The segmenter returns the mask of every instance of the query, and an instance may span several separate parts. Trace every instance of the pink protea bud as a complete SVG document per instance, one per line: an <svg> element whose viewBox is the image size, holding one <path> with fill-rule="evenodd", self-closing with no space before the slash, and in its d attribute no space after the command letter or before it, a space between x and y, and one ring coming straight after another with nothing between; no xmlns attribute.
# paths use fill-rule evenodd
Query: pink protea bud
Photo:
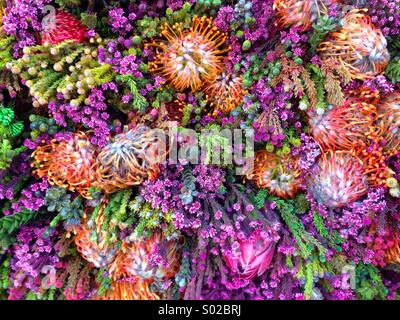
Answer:
<svg viewBox="0 0 400 320"><path fill-rule="evenodd" d="M266 271L270 264L274 255L275 246L273 242L262 239L259 235L254 240L248 239L239 241L239 254L234 256L231 252L223 254L225 261L230 269L234 272L240 275L241 279L250 280L257 276L261 276Z"/></svg>
<svg viewBox="0 0 400 320"><path fill-rule="evenodd" d="M74 40L78 43L85 41L85 35L88 28L83 24L71 14L60 10L59 9L56 13L54 26L45 31L41 32L41 44L47 42L51 44L58 44L64 41L69 40Z"/></svg>

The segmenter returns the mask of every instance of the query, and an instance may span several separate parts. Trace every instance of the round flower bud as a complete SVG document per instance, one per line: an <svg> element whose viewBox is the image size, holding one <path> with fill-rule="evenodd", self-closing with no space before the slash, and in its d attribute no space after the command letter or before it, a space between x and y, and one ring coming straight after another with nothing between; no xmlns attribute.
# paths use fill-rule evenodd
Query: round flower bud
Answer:
<svg viewBox="0 0 400 320"><path fill-rule="evenodd" d="M38 102L39 102L40 105L44 105L48 103L48 102L45 98L41 97Z"/></svg>
<svg viewBox="0 0 400 320"><path fill-rule="evenodd" d="M31 66L28 70L28 73L33 76L37 74L37 72L36 68L32 67Z"/></svg>
<svg viewBox="0 0 400 320"><path fill-rule="evenodd" d="M79 106L79 104L78 100L74 99L75 100L71 100L70 105L71 103L71 106L75 107Z"/></svg>
<svg viewBox="0 0 400 320"><path fill-rule="evenodd" d="M41 65L41 67L45 69L46 67L47 69L48 63L46 62L42 62Z"/></svg>
<svg viewBox="0 0 400 320"><path fill-rule="evenodd" d="M77 90L78 94L82 95L85 94L85 89L81 88L80 88Z"/></svg>
<svg viewBox="0 0 400 320"><path fill-rule="evenodd" d="M389 177L386 181L386 185L390 188L395 188L399 186L398 181L397 182L396 178L392 177L390 179Z"/></svg>
<svg viewBox="0 0 400 320"><path fill-rule="evenodd" d="M59 52L60 51L56 48L51 48L50 50L50 54L53 55L57 55Z"/></svg>
<svg viewBox="0 0 400 320"><path fill-rule="evenodd" d="M55 71L59 72L60 71L64 68L63 67L61 63L55 63L53 67Z"/></svg>
<svg viewBox="0 0 400 320"><path fill-rule="evenodd" d="M245 40L242 45L242 49L245 51L249 50L252 44L250 40Z"/></svg>
<svg viewBox="0 0 400 320"><path fill-rule="evenodd" d="M24 47L23 49L23 53L26 54L30 54L31 53L31 49L28 47Z"/></svg>
<svg viewBox="0 0 400 320"><path fill-rule="evenodd" d="M11 72L14 74L19 74L21 71L19 67L18 66L14 66L11 68Z"/></svg>
<svg viewBox="0 0 400 320"><path fill-rule="evenodd" d="M325 111L324 110L323 108L318 108L317 107L316 112L318 115L323 115Z"/></svg>
<svg viewBox="0 0 400 320"><path fill-rule="evenodd" d="M75 67L74 66L70 66L69 69L70 72L74 72L75 71Z"/></svg>
<svg viewBox="0 0 400 320"><path fill-rule="evenodd" d="M30 60L30 56L28 55L23 55L22 60L25 62L29 62Z"/></svg>
<svg viewBox="0 0 400 320"><path fill-rule="evenodd" d="M84 51L85 54L89 55L91 52L92 51L88 48L87 47Z"/></svg>
<svg viewBox="0 0 400 320"><path fill-rule="evenodd" d="M32 104L33 104L33 107L38 108L40 105L38 101L36 100L34 100Z"/></svg>
<svg viewBox="0 0 400 320"><path fill-rule="evenodd" d="M65 61L69 64L71 64L73 62L73 58L69 56L67 56Z"/></svg>
<svg viewBox="0 0 400 320"><path fill-rule="evenodd" d="M389 192L392 197L399 198L400 196L400 188L398 187L394 188L390 188L389 191Z"/></svg>
<svg viewBox="0 0 400 320"><path fill-rule="evenodd" d="M28 88L31 88L33 85L33 81L31 80L27 80L25 84Z"/></svg>
<svg viewBox="0 0 400 320"><path fill-rule="evenodd" d="M73 83L69 83L66 85L66 89L69 91L72 91L74 87L74 84Z"/></svg>
<svg viewBox="0 0 400 320"><path fill-rule="evenodd" d="M301 101L299 105L299 109L303 111L307 109L307 104L305 102Z"/></svg>

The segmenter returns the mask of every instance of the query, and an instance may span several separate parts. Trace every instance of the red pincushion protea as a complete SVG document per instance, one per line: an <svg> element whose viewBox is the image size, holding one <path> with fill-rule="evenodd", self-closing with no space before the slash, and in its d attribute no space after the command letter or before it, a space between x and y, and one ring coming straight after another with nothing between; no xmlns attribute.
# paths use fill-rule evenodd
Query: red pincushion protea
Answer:
<svg viewBox="0 0 400 320"><path fill-rule="evenodd" d="M308 113L309 119L310 130L315 140L325 149L332 149L347 150L365 148L369 142L376 116L376 109L374 105L360 101L352 100L348 100L344 105L335 107L321 115L311 111Z"/></svg>
<svg viewBox="0 0 400 320"><path fill-rule="evenodd" d="M234 255L231 251L224 254L224 258L229 268L243 279L250 280L257 276L261 276L268 268L273 258L275 246L273 242L262 239L259 235L252 239L248 239L239 241L238 255Z"/></svg>
<svg viewBox="0 0 400 320"><path fill-rule="evenodd" d="M308 188L319 202L331 208L342 207L358 199L367 193L368 187L366 170L361 160L347 151L334 151L330 150L322 155L318 162L319 171L317 174L309 176L307 180Z"/></svg>
<svg viewBox="0 0 400 320"><path fill-rule="evenodd" d="M60 10L57 10L55 17L55 21L50 21L49 25L41 34L41 44L47 42L55 45L67 40L74 40L78 43L85 41L85 34L88 28L83 24L71 14Z"/></svg>

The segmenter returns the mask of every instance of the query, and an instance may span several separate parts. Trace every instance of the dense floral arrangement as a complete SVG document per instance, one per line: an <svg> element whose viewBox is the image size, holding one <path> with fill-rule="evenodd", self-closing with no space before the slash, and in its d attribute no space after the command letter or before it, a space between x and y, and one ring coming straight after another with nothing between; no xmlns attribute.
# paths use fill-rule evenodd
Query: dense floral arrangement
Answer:
<svg viewBox="0 0 400 320"><path fill-rule="evenodd" d="M87 0L0 0L0 299L327 299L331 300L398 299L400 277L400 0L245 0L231 1L211 0L97 1ZM229 145L232 136L206 134L202 132L242 132L238 144ZM242 153L242 159L231 160L234 152Z"/></svg>

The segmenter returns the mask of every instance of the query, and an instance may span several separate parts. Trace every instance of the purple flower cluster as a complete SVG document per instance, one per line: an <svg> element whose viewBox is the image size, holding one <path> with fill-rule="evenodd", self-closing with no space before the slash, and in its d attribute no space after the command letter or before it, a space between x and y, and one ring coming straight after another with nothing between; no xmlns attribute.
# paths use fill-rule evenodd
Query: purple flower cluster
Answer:
<svg viewBox="0 0 400 320"><path fill-rule="evenodd" d="M46 224L40 223L35 223L37 224L22 226L17 236L17 241L11 249L13 253L11 261L11 276L13 285L10 289L10 299L17 299L24 295L28 288L38 294L46 275L51 272L51 269L55 269L59 260L54 241L57 237L58 233L54 230L50 236L45 236L47 228Z"/></svg>
<svg viewBox="0 0 400 320"><path fill-rule="evenodd" d="M109 119L109 115L106 111L108 107L106 103L102 88L93 88L88 98L90 104L84 105L74 106L68 103L50 102L48 106L49 113L53 116L57 124L64 127L67 127L67 118L76 124L83 123L88 128L93 130L93 136L91 139L92 143L99 146L104 146L110 133L110 130L108 126L107 119ZM115 88L115 84L105 84L105 91L109 87Z"/></svg>
<svg viewBox="0 0 400 320"><path fill-rule="evenodd" d="M42 16L42 10L45 4L52 2L49 0L16 0L14 1L7 1L6 13L3 19L4 30L9 35L15 36L17 41L14 46L14 57L18 57L21 54L20 49L26 46L31 46L36 44L36 38L34 33L42 30L42 24L40 19Z"/></svg>
<svg viewBox="0 0 400 320"><path fill-rule="evenodd" d="M121 8L114 8L109 11L109 15L110 19L109 24L111 25L113 33L114 32L123 35L125 35L130 32L133 28L132 23L136 18L136 17L135 13L129 13L127 17L125 15L125 11Z"/></svg>

